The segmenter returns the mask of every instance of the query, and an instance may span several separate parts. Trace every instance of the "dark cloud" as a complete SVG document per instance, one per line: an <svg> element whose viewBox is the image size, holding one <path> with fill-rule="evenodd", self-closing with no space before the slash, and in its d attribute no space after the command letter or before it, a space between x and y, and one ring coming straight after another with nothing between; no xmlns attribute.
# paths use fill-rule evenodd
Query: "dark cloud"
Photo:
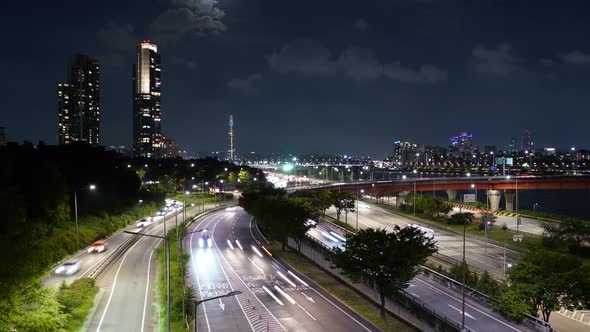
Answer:
<svg viewBox="0 0 590 332"><path fill-rule="evenodd" d="M578 50L574 51L560 54L560 57L562 61L566 64L577 65L589 65L590 63L590 54L586 54Z"/></svg>
<svg viewBox="0 0 590 332"><path fill-rule="evenodd" d="M505 76L510 74L520 68L520 59L516 57L512 54L511 47L509 43L503 43L494 48L487 48L483 46L478 46L472 49L472 67L477 73L501 76Z"/></svg>
<svg viewBox="0 0 590 332"><path fill-rule="evenodd" d="M366 31L369 27L369 25L367 21L361 18L358 18L353 24L353 28L360 31Z"/></svg>
<svg viewBox="0 0 590 332"><path fill-rule="evenodd" d="M218 2L217 0L173 0L171 3L179 7L184 7L192 9L196 13L205 16L209 16L215 19L220 20L225 16L225 12L217 6Z"/></svg>
<svg viewBox="0 0 590 332"><path fill-rule="evenodd" d="M177 40L187 36L199 36L199 37L218 34L227 30L226 26L219 20L211 16L202 16L197 14L188 8L176 8L167 10L158 16L151 24L151 29L162 38L168 40Z"/></svg>
<svg viewBox="0 0 590 332"><path fill-rule="evenodd" d="M229 88L237 90L244 93L253 93L257 91L255 84L262 79L262 75L260 73L256 73L251 75L244 79L238 78L234 78L230 80L227 84Z"/></svg>
<svg viewBox="0 0 590 332"><path fill-rule="evenodd" d="M124 24L109 22L98 30L97 35L99 40L104 46L113 50L122 51L126 51L136 43L137 39L136 39L134 26L130 24Z"/></svg>
<svg viewBox="0 0 590 332"><path fill-rule="evenodd" d="M193 70L196 68L196 64L194 61L181 56L171 56L170 59L171 63L175 65L179 65L185 67L186 69Z"/></svg>
<svg viewBox="0 0 590 332"><path fill-rule="evenodd" d="M339 57L335 58L327 47L315 40L304 39L291 42L267 58L272 71L283 73L291 73L307 75L329 75L340 74L358 80L373 80L381 78L385 78L396 81L411 83L432 83L443 82L447 80L447 72L429 64L421 65L417 70L407 67L403 67L400 62L386 63L380 62L372 49L350 46L345 49Z"/></svg>

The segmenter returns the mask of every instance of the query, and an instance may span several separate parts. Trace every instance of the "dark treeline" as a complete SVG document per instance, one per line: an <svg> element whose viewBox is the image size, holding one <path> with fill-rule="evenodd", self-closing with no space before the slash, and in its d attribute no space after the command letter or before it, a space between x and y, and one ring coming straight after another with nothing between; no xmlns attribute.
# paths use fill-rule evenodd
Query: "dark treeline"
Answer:
<svg viewBox="0 0 590 332"><path fill-rule="evenodd" d="M2 295L37 277L53 264L76 249L74 214L74 191L77 195L81 246L87 245L98 237L106 236L121 226L124 221L117 220L113 217L128 213L130 209L137 210L139 198L145 202L144 206L149 206L164 197L155 193L141 191L141 184L137 174L133 169L123 166L127 163L115 152L80 144L61 146L34 145L26 143L22 145L12 144L0 148L0 207L2 214L0 221L0 271ZM97 186L94 190L90 190L89 185Z"/></svg>

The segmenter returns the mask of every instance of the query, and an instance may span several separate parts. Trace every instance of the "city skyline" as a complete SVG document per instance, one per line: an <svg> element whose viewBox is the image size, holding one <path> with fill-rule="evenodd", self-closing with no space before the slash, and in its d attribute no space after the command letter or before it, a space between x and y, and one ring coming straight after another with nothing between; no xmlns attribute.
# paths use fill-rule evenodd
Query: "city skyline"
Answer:
<svg viewBox="0 0 590 332"><path fill-rule="evenodd" d="M46 39L45 32L26 29L15 32L10 41L18 46L17 52L3 55L12 63L3 90L15 96L3 102L6 113L2 123L10 140L55 143L55 118L50 111L55 108L55 78L62 76L64 60L81 51L92 55L101 63L103 144L132 146L128 129L133 123L128 111L132 106L128 67L134 62L134 45L138 40L151 39L163 49L164 88L162 129L185 149L193 151L219 150L226 146L227 116L232 113L240 118L240 142L235 148L240 151L317 151L383 156L396 138L441 146L450 133L466 130L475 133L474 144L505 146L512 136L519 141L522 129L533 130L538 146L589 148L583 125L590 120L587 110L590 101L587 96L589 47L581 33L589 24L584 18L589 9L586 3L573 1L553 9L548 2L537 2L532 12L519 4L499 2L466 5L455 1L399 1L393 2L374 1L369 4L381 10L356 10L353 3L323 4L314 7L320 20L312 20L303 26L296 18L305 13L306 3L286 4L284 8L268 3L164 2L138 9L132 4L105 3L103 12L118 13L100 16L77 5L67 6L67 13L74 17L83 12L90 16L84 22L66 21L53 23L63 33ZM15 12L28 10L23 23L42 24L56 9L44 3L32 9L14 4ZM52 50L47 57L32 59L33 49L18 40L28 40L40 50ZM16 87L27 81L37 93L38 98L27 98ZM266 29L260 11L266 12L274 29ZM496 29L496 20L504 20L503 29ZM21 126L30 117L41 121ZM530 21L520 21L525 9Z"/></svg>

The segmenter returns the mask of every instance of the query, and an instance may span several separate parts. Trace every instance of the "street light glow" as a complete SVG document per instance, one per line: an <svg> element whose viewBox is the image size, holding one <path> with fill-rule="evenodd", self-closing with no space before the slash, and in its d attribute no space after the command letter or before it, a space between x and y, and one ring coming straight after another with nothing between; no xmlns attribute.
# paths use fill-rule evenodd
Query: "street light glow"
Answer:
<svg viewBox="0 0 590 332"><path fill-rule="evenodd" d="M90 184L89 187L90 190L95 190L96 188L96 186L94 184Z"/></svg>

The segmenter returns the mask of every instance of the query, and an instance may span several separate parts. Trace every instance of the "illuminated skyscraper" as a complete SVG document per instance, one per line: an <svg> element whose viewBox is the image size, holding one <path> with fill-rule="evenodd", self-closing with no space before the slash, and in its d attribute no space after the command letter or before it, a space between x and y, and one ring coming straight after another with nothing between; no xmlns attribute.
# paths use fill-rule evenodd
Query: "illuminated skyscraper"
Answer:
<svg viewBox="0 0 590 332"><path fill-rule="evenodd" d="M144 40L136 45L136 64L133 65L133 153L135 157L159 158L161 154L162 139L160 123L161 119L160 93L161 91L161 78L160 55L158 51L157 45L148 40Z"/></svg>
<svg viewBox="0 0 590 332"><path fill-rule="evenodd" d="M100 75L98 61L85 55L77 55L71 68L70 77L70 82L59 82L57 86L58 104L58 136L59 144L68 144L77 141L81 141L93 145L100 145Z"/></svg>

